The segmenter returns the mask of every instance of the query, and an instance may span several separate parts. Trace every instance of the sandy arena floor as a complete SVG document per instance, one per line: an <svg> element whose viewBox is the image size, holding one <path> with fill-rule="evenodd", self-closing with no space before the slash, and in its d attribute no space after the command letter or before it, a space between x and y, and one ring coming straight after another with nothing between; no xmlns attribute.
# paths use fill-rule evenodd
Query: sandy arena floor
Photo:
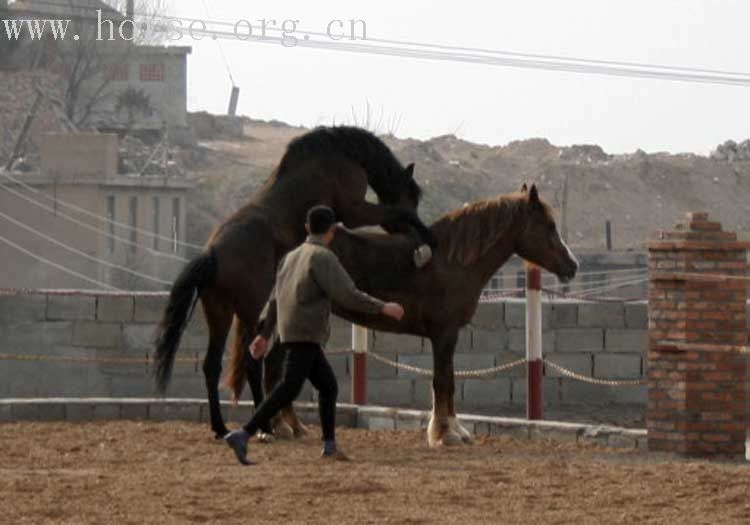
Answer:
<svg viewBox="0 0 750 525"><path fill-rule="evenodd" d="M517 523L531 519L544 523L652 522L657 523L746 523L750 521L750 465L679 461L641 453L487 437L473 446L438 451L427 449L422 435L415 432L374 432L342 429L339 441L355 460L350 463L323 463L318 457L317 428L302 441L260 445L253 443L250 454L260 465L240 468L224 443L214 441L204 425L181 423L121 423L85 424L0 424L0 523L296 523Z"/></svg>

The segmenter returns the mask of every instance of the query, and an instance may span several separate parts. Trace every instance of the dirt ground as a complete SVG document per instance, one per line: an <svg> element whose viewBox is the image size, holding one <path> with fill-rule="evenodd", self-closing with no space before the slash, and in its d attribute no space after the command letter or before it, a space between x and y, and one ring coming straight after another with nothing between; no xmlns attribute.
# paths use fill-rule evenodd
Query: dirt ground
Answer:
<svg viewBox="0 0 750 525"><path fill-rule="evenodd" d="M353 458L352 463L329 463L320 461L317 429L301 441L251 446L251 455L259 464L252 467L240 467L225 444L213 441L205 425L181 423L122 422L114 423L64 424L0 424L0 523L256 523L520 523L533 519L543 523L598 523L606 521L631 523L747 523L750 519L750 469L749 465L678 460L636 452L485 437L475 445L445 450L430 450L418 432L373 432L358 430L340 430L340 442Z"/></svg>

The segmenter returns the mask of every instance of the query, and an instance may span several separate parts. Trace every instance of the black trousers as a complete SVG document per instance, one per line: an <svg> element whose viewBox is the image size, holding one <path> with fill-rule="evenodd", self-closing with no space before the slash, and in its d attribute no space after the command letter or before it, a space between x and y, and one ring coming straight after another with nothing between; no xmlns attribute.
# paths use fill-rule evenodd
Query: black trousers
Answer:
<svg viewBox="0 0 750 525"><path fill-rule="evenodd" d="M295 400L303 387L305 380L309 379L312 384L318 391L320 420L324 440L335 440L335 430L336 403L338 392L338 384L334 373L320 346L315 343L294 342L281 344L279 350L285 352L282 380L258 408L252 418L243 428L252 436L260 429L267 428L271 419L285 406Z"/></svg>

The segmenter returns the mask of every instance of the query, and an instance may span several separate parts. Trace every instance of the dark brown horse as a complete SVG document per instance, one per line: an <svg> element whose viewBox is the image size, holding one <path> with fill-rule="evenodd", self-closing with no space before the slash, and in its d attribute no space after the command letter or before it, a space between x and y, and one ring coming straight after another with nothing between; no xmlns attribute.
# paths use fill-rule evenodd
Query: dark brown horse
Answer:
<svg viewBox="0 0 750 525"><path fill-rule="evenodd" d="M226 340L235 315L237 319L234 347L243 350L254 336L258 316L269 295L275 279L276 266L281 257L305 239L305 213L315 204L326 204L334 209L339 220L349 227L380 225L391 232L415 229L424 241L434 246L433 235L419 219L416 212L421 192L413 177L413 164L404 168L384 143L369 131L351 127L325 127L316 129L292 141L275 171L251 201L216 229L203 252L188 263L175 282L157 334L155 359L157 387L163 392L168 384L181 335L198 300L202 302L209 331L208 347L203 366L207 386L212 428L218 438L227 433L220 409L218 389ZM365 199L368 184L377 194L380 204L369 203ZM256 399L262 397L257 377L251 384ZM248 374L260 368L250 366Z"/></svg>
<svg viewBox="0 0 750 525"><path fill-rule="evenodd" d="M470 321L476 309L483 286L514 253L549 271L565 282L574 277L578 266L577 261L559 236L550 207L540 199L535 185L527 192L525 185L522 192L477 202L446 215L432 225L431 229L440 247L429 267L417 271L411 263L411 254L417 242L404 235L359 234L344 230L338 231L331 246L360 289L385 300L398 302L405 306L405 317L399 322L380 316L370 316L333 308L336 314L354 323L377 330L422 336L431 339L434 366L433 389L433 411L428 433L429 445L450 444L470 439L469 433L457 423L455 416L453 356L459 330ZM232 355L228 382L235 396L239 396L246 375L243 365L245 348L236 347ZM294 427L300 426L290 406L286 411L287 420ZM269 356L268 378L278 377L278 372L270 366L272 351Z"/></svg>

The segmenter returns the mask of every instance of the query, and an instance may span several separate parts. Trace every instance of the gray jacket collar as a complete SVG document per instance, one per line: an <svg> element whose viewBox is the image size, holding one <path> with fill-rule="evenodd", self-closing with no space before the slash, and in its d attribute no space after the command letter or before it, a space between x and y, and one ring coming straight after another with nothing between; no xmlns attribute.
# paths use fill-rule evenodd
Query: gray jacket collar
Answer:
<svg viewBox="0 0 750 525"><path fill-rule="evenodd" d="M324 247L328 247L328 246L325 242L322 235L315 235L311 234L309 235L308 235L305 242L308 243L318 245Z"/></svg>

